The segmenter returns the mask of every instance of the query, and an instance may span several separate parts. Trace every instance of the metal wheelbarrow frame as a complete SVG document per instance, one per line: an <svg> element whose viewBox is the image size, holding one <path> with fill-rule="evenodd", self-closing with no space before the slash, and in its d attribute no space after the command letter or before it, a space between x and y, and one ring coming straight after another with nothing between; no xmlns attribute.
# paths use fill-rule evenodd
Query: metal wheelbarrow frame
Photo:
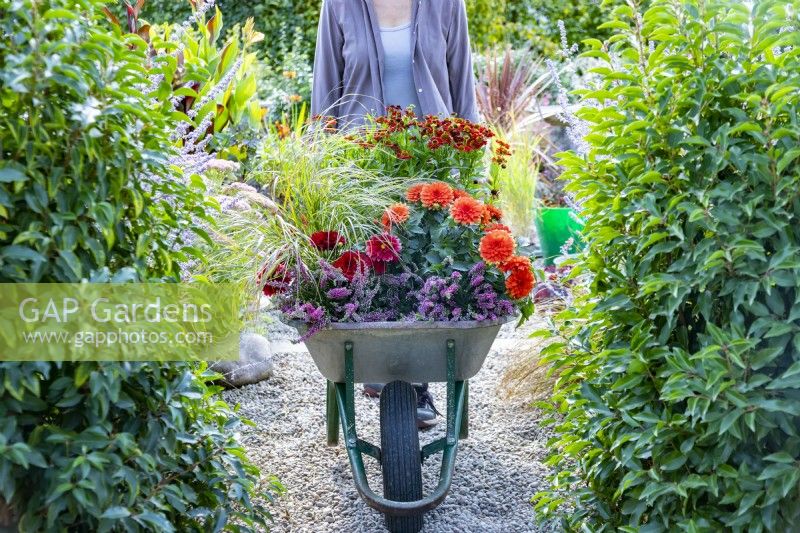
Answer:
<svg viewBox="0 0 800 533"><path fill-rule="evenodd" d="M327 380L326 423L328 445L338 445L340 425L357 491L368 505L390 517L419 516L439 505L445 498L450 488L459 439L468 438L468 380L479 371L502 325L514 317L506 317L492 321L335 323L304 341L319 370ZM419 466L432 455L441 451L443 455L438 484L432 493L416 501L394 501L376 493L369 487L362 455L372 456L382 465L381 448L358 437L355 421L355 383L371 382L386 383L397 380L408 382L447 382L446 435L420 447ZM381 427L382 434L390 429Z"/></svg>

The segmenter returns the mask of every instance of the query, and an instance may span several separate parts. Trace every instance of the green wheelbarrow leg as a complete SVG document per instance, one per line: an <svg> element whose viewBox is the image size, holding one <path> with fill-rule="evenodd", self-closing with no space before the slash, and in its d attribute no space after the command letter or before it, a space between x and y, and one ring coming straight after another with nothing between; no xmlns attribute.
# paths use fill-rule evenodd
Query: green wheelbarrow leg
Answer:
<svg viewBox="0 0 800 533"><path fill-rule="evenodd" d="M460 430L465 424L461 416L465 413L466 381L456 381L455 343L450 339L446 345L448 380L448 408L447 435L424 446L421 451L420 461L439 451L443 452L438 485L430 494L417 501L405 502L389 500L370 489L361 454L369 455L380 461L381 449L357 437L355 424L353 343L348 340L345 344L345 383L333 383L334 395L338 407L340 422L344 437L344 441L357 491L369 506L383 513L395 516L411 516L426 512L438 506L445 498L450 488L454 467Z"/></svg>
<svg viewBox="0 0 800 533"><path fill-rule="evenodd" d="M327 444L330 446L334 446L338 444L339 440L339 410L336 399L336 389L335 384L329 380L327 381L326 402L326 415L327 437Z"/></svg>
<svg viewBox="0 0 800 533"><path fill-rule="evenodd" d="M463 409L460 428L459 433L459 438L464 439L468 438L469 434L469 381L464 381L463 405Z"/></svg>

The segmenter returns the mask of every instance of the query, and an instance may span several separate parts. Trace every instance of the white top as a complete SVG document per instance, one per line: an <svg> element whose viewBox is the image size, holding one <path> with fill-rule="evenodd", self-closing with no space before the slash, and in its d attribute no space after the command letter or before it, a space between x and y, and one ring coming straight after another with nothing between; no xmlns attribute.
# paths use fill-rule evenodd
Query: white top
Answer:
<svg viewBox="0 0 800 533"><path fill-rule="evenodd" d="M411 21L400 26L388 28L381 27L380 31L384 54L384 67L382 79L383 84L384 102L385 106L396 105L404 109L410 105L419 113L420 105L412 69L411 36Z"/></svg>

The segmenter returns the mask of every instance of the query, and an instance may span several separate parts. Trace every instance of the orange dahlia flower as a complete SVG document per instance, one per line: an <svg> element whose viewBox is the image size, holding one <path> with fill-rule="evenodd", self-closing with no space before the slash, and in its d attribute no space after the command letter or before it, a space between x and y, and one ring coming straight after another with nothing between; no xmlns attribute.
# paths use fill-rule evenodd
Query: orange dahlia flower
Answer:
<svg viewBox="0 0 800 533"><path fill-rule="evenodd" d="M435 209L445 208L451 204L453 200L453 191L451 187L445 183L441 182L433 182L422 187L420 194L420 199L423 205L428 208Z"/></svg>
<svg viewBox="0 0 800 533"><path fill-rule="evenodd" d="M382 216L382 225L388 230L395 224L401 224L408 220L410 211L408 205L401 203L396 203L386 209Z"/></svg>
<svg viewBox="0 0 800 533"><path fill-rule="evenodd" d="M493 223L484 227L484 232L488 232L498 230L507 232L510 234L512 233L511 229L507 226L503 224L497 223Z"/></svg>
<svg viewBox="0 0 800 533"><path fill-rule="evenodd" d="M471 196L467 191L460 189L453 189L453 195L456 200L459 198L464 197L471 197Z"/></svg>
<svg viewBox="0 0 800 533"><path fill-rule="evenodd" d="M456 198L450 208L450 213L453 219L458 223L468 225L480 222L483 210L483 205L480 201L468 196Z"/></svg>
<svg viewBox="0 0 800 533"><path fill-rule="evenodd" d="M487 224L498 221L502 219L503 215L502 211L498 208L492 205L484 205L482 216L482 223Z"/></svg>
<svg viewBox="0 0 800 533"><path fill-rule="evenodd" d="M530 258L523 256L512 256L509 260L505 262L500 265L500 270L506 273L512 272L511 273L515 272L519 270L526 270L530 271L532 268L532 266Z"/></svg>
<svg viewBox="0 0 800 533"><path fill-rule="evenodd" d="M420 195L422 188L426 185L423 183L419 183L414 185L413 185L407 190L406 195L406 199L410 202L420 202Z"/></svg>
<svg viewBox="0 0 800 533"><path fill-rule="evenodd" d="M500 264L509 260L513 255L515 248L515 243L513 238L508 232L500 230L494 230L486 234L480 241L479 249L481 257L489 264Z"/></svg>
<svg viewBox="0 0 800 533"><path fill-rule="evenodd" d="M520 299L529 295L535 284L535 280L533 272L529 269L520 269L512 272L505 282L506 290L509 296L514 299Z"/></svg>

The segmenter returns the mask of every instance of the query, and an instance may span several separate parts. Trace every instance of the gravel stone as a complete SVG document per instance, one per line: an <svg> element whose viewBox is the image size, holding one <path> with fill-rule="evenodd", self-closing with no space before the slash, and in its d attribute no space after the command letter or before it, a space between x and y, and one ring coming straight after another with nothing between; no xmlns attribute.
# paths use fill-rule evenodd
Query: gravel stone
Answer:
<svg viewBox="0 0 800 533"><path fill-rule="evenodd" d="M386 532L383 516L366 505L356 492L346 453L342 444L332 448L326 445L325 413L325 382L302 344L296 345L281 340L295 336L291 329L271 320L269 337L274 351L275 372L272 379L225 392L225 400L241 407L240 414L257 424L242 431L241 439L251 459L267 474L277 475L288 491L271 506L274 519L272 530L279 533L362 532ZM468 439L460 441L451 490L443 503L425 516L423 531L427 533L515 533L556 531L555 527L536 524L530 497L546 486L547 467L543 465L548 435L537 423L543 414L523 403L502 399L497 390L498 384L515 351L525 348L525 336L530 327L515 331L510 323L504 327L480 373L470 381L470 433ZM380 444L378 400L356 394L357 429L360 437L376 444ZM426 495L437 485L442 454L435 454L423 464L423 485ZM382 481L379 464L366 455L364 459L370 485L375 492L382 493ZM445 384L432 382L431 389L439 409L444 413L446 401ZM436 427L421 434L421 446L441 436L445 430L443 419Z"/></svg>

